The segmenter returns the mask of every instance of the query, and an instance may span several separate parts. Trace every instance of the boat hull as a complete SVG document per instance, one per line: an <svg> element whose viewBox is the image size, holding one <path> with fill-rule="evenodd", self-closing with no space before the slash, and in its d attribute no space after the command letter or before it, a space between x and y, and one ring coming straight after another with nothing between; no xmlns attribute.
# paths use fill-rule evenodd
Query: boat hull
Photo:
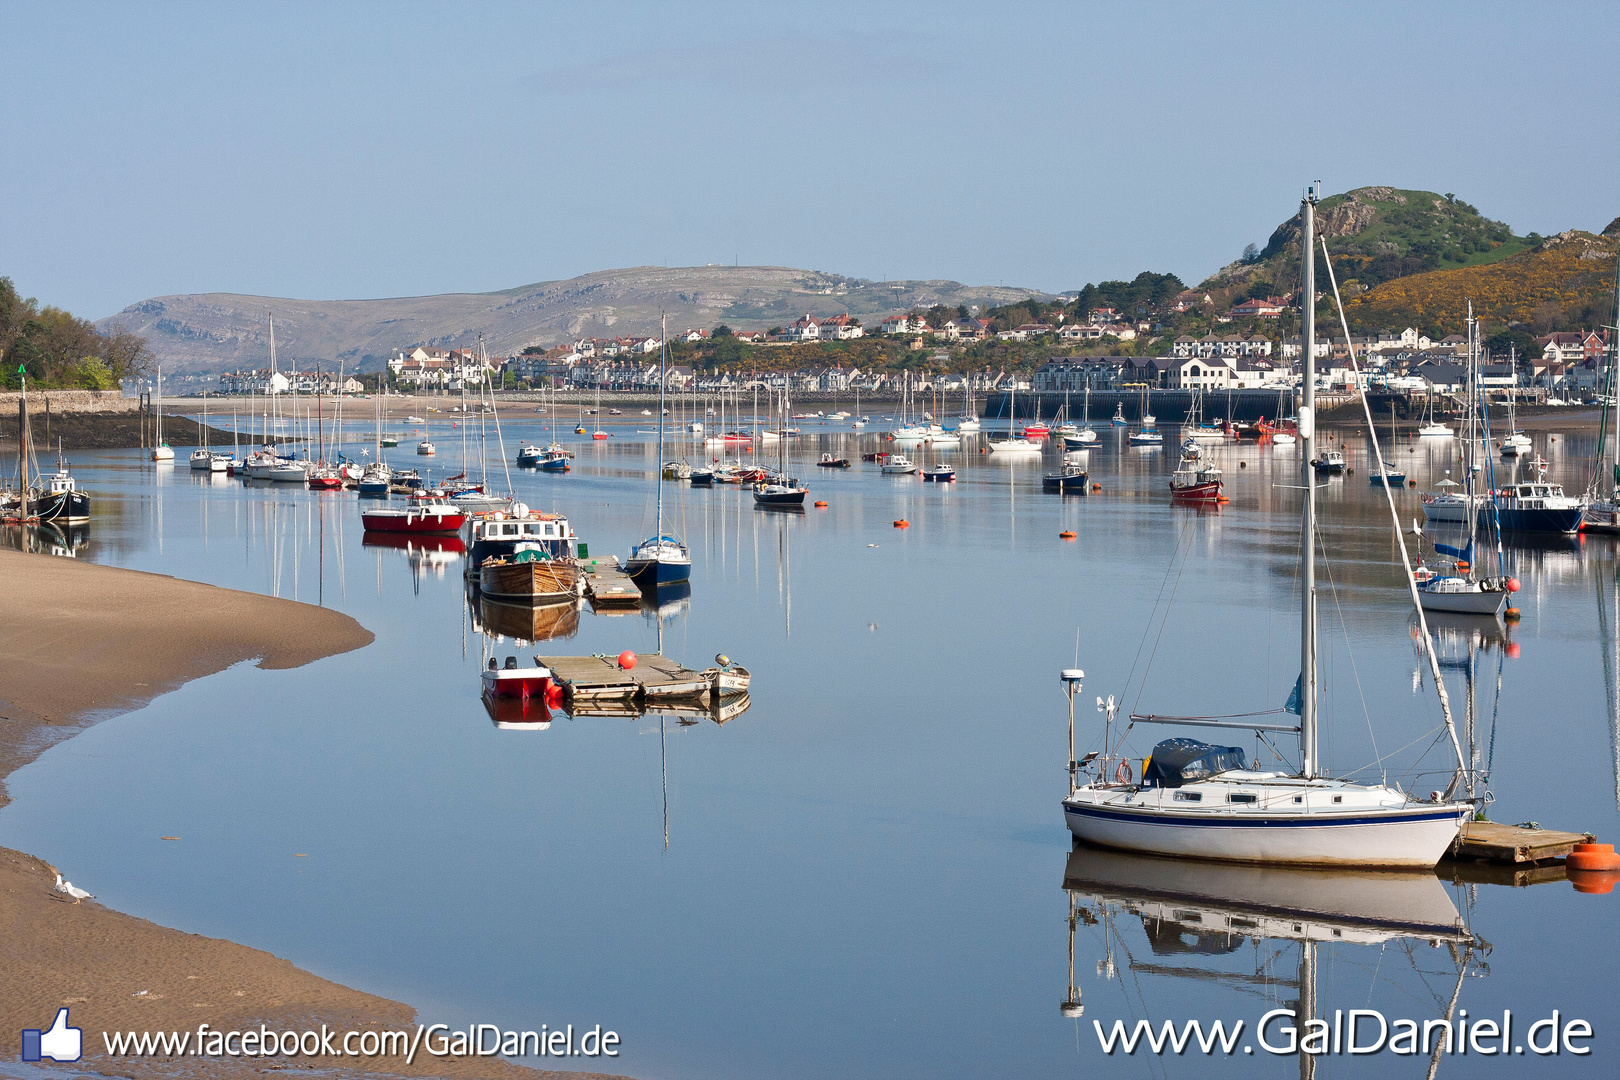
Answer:
<svg viewBox="0 0 1620 1080"><path fill-rule="evenodd" d="M403 510L379 510L362 513L362 520L365 531L421 535L441 535L457 533L466 520L466 515L460 512L441 514L421 514Z"/></svg>
<svg viewBox="0 0 1620 1080"><path fill-rule="evenodd" d="M1420 604L1425 611L1480 615L1494 615L1499 614L1507 600L1507 594L1500 590L1430 591L1419 589Z"/></svg>
<svg viewBox="0 0 1620 1080"><path fill-rule="evenodd" d="M1469 810L1443 807L1357 812L1338 817L1258 814L1208 814L1198 817L1136 812L1123 807L1084 805L1067 799L1064 804L1066 822L1073 836L1093 845L1123 850L1209 860L1279 865L1397 867L1432 867L1447 853Z"/></svg>
<svg viewBox="0 0 1620 1080"><path fill-rule="evenodd" d="M679 562L631 559L626 564L626 574L643 592L663 586L687 582L690 578L690 562Z"/></svg>
<svg viewBox="0 0 1620 1080"><path fill-rule="evenodd" d="M1580 506L1562 509L1542 508L1499 508L1497 512L1502 532L1526 532L1530 533L1575 534L1582 525L1583 511ZM1491 510L1488 504L1479 512L1479 524L1482 529L1490 525Z"/></svg>
<svg viewBox="0 0 1620 1080"><path fill-rule="evenodd" d="M1222 491L1222 482L1212 481L1181 486L1171 485L1172 500L1180 502L1214 503L1219 501Z"/></svg>
<svg viewBox="0 0 1620 1080"><path fill-rule="evenodd" d="M513 601L544 603L572 599L577 593L579 578L577 567L571 561L549 560L498 562L486 560L479 567L479 590L487 596Z"/></svg>
<svg viewBox="0 0 1620 1080"><path fill-rule="evenodd" d="M84 524L90 521L90 500L86 493L76 490L65 492L52 492L43 494L33 501L28 516L36 517L42 521L63 525Z"/></svg>

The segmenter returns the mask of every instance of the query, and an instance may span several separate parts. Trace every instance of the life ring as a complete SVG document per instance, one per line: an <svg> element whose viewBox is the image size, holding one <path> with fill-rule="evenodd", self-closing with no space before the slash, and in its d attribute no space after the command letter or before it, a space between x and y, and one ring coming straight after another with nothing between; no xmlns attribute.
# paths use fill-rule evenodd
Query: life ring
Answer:
<svg viewBox="0 0 1620 1080"><path fill-rule="evenodd" d="M1116 768L1115 775L1116 782L1123 784L1127 784L1131 782L1132 778L1132 769L1130 763L1122 759Z"/></svg>

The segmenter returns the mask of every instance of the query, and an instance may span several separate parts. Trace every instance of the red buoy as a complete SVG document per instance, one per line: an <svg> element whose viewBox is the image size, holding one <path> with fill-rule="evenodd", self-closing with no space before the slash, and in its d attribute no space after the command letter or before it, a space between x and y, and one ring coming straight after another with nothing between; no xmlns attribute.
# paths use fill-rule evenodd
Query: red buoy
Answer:
<svg viewBox="0 0 1620 1080"><path fill-rule="evenodd" d="M637 656L632 650L626 650L619 654L618 661L620 667L624 670L629 670L634 668L637 662Z"/></svg>
<svg viewBox="0 0 1620 1080"><path fill-rule="evenodd" d="M1506 586L1509 593L1517 593L1520 589L1520 583L1517 578L1509 577L1506 582Z"/></svg>

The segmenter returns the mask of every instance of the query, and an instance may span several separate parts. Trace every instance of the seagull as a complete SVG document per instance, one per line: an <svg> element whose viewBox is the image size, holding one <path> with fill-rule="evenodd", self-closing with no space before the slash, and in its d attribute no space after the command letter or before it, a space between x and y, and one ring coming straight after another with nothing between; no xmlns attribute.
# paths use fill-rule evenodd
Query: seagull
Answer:
<svg viewBox="0 0 1620 1080"><path fill-rule="evenodd" d="M94 895L73 885L70 881L64 881L59 872L56 876L55 891L62 893L73 898L73 903L77 904L85 898L95 898Z"/></svg>

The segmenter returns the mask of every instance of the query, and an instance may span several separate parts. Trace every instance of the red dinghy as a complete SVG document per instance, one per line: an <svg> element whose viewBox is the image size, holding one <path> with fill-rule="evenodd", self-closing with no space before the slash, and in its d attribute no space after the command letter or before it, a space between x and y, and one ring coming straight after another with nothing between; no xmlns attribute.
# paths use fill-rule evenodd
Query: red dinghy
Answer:
<svg viewBox="0 0 1620 1080"><path fill-rule="evenodd" d="M456 534L466 521L466 513L462 508L444 498L429 496L412 496L410 505L403 509L381 508L364 510L362 517L364 528L371 532L422 534Z"/></svg>

